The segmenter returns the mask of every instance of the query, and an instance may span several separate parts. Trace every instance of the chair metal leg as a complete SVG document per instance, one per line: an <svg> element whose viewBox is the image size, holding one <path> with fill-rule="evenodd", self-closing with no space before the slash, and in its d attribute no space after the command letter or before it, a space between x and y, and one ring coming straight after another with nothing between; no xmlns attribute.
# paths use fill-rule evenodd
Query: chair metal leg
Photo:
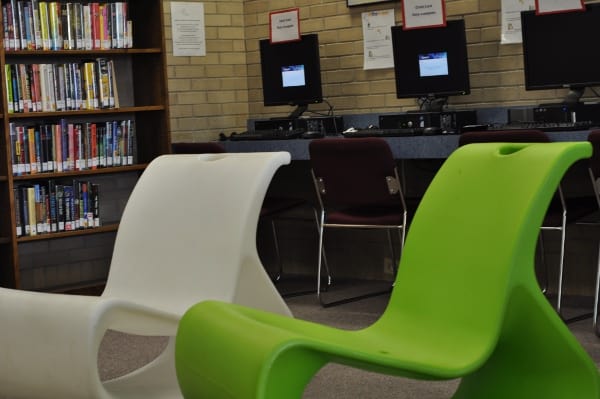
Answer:
<svg viewBox="0 0 600 399"><path fill-rule="evenodd" d="M326 291L332 283L332 279L326 262L324 245L323 241L324 231L324 213L321 216L321 221L319 225L319 259L317 287L317 294L320 304L324 307L330 307L348 303L368 298L386 294L390 292L394 284L393 282L389 288L352 297L342 299L330 302L323 301L322 292ZM321 266L324 261L327 269L327 286L325 290L322 290L321 285ZM395 252L391 235L391 229L387 229L388 239L392 252L392 256L395 260ZM403 240L401 243L401 247L403 247ZM400 236L403 238L403 231Z"/></svg>
<svg viewBox="0 0 600 399"><path fill-rule="evenodd" d="M559 276L557 298L557 311L559 315L561 314L562 296L563 281L564 265L564 257L566 237L566 212L563 212L562 217L562 223L560 231L561 231L560 251L559 266Z"/></svg>
<svg viewBox="0 0 600 399"><path fill-rule="evenodd" d="M543 231L540 231L539 237L538 239L540 251L540 260L544 269L543 282L541 289L542 287L542 294L546 294L548 289L549 283L549 276L548 278L549 269L546 261L544 244L543 235Z"/></svg>
<svg viewBox="0 0 600 399"><path fill-rule="evenodd" d="M323 255L323 244L324 222L324 212L322 211L320 215L318 226L319 233L318 240L318 257L317 280L317 296L321 302L321 274ZM328 280L327 285L331 284L330 283L330 277L328 272Z"/></svg>
<svg viewBox="0 0 600 399"><path fill-rule="evenodd" d="M600 293L600 240L599 242L598 251L597 266L596 277L594 297L593 320L593 328L596 335L600 337L600 332L598 326L598 305Z"/></svg>
<svg viewBox="0 0 600 399"><path fill-rule="evenodd" d="M391 231L391 229L387 229L388 245L389 243L392 259L393 264L396 265L396 252L394 248ZM396 270L396 266L394 266L394 270Z"/></svg>
<svg viewBox="0 0 600 399"><path fill-rule="evenodd" d="M271 228L273 237L275 254L277 259L276 259L278 267L278 271L277 274L274 279L275 281L279 281L282 277L283 269L282 261L280 253L278 238L274 219L271 219Z"/></svg>

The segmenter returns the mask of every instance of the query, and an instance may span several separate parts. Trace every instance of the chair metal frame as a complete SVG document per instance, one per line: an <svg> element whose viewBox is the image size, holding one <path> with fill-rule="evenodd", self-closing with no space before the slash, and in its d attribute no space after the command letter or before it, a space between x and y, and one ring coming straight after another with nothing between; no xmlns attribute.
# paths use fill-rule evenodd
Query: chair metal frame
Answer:
<svg viewBox="0 0 600 399"><path fill-rule="evenodd" d="M600 211L600 190L598 186L598 173L600 173L600 130L592 130L588 136L588 141L592 144L593 152L588 165L588 174L598 209L596 210ZM600 330L598 324L598 307L600 300L600 241L599 239L597 262L594 291L594 298L592 316L592 326L596 335L600 337ZM600 226L600 221L595 221L578 223L587 225L596 226Z"/></svg>
<svg viewBox="0 0 600 399"><path fill-rule="evenodd" d="M391 197L397 198L402 211L402 224L398 225L380 224L352 224L330 223L327 220L328 208L327 197L327 183L323 177L317 175L314 168L310 168L319 207L318 226L319 233L317 279L317 296L321 305L325 307L338 305L387 293L392 289L394 283L390 283L390 288L330 302L325 302L321 294L332 286L333 281L325 252L324 237L326 228L386 230L394 267L394 277L397 270L397 266L404 244L407 222L407 207L401 185L397 166L393 166L392 175L385 176L385 183ZM358 146L375 141L385 143L392 161L395 163L389 146L386 141L380 138L343 138L341 139L319 139L329 141L336 140L340 143ZM399 237L400 254L396 254L391 232L397 229ZM325 264L326 272L326 288L322 290L322 274L323 264ZM352 170L347 170L346 175L352 174Z"/></svg>

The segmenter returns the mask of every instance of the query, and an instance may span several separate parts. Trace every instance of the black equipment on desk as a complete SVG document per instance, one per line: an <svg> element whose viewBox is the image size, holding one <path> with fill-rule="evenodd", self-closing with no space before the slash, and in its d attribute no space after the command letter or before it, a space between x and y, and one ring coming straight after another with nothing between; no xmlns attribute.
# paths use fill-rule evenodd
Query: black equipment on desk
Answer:
<svg viewBox="0 0 600 399"><path fill-rule="evenodd" d="M465 110L461 111L423 112L410 112L399 114L379 115L379 128L384 129L403 129L408 128L412 129L439 128L441 134L449 134L460 133L462 126L475 124L477 119L476 111L472 110ZM428 133L424 131L416 134L439 134L437 133Z"/></svg>
<svg viewBox="0 0 600 399"><path fill-rule="evenodd" d="M415 136L423 134L424 128L392 128L388 129L374 128L367 128L363 129L357 129L347 130L342 133L344 137L352 138L367 137L396 137Z"/></svg>
<svg viewBox="0 0 600 399"><path fill-rule="evenodd" d="M480 130L529 130L533 129L540 130L547 132L573 131L588 130L599 125L590 121L581 121L577 122L510 122L506 124L498 125L492 125L485 129Z"/></svg>
<svg viewBox="0 0 600 399"><path fill-rule="evenodd" d="M235 141L250 140L281 140L297 138L301 137L307 130L299 128L301 129L269 129L256 131L247 131L239 133L233 133L229 136L229 140Z"/></svg>
<svg viewBox="0 0 600 399"><path fill-rule="evenodd" d="M258 132L263 131L269 131L278 129L289 130L303 129L306 132L319 132L323 135L337 135L343 131L343 120L342 116L312 116L314 117L288 118L275 118L263 120L258 120L254 121L254 130Z"/></svg>

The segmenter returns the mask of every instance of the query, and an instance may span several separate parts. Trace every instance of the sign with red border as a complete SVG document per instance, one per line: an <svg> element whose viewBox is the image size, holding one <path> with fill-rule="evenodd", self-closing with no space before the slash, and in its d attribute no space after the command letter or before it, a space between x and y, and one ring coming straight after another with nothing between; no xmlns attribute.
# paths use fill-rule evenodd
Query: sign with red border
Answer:
<svg viewBox="0 0 600 399"><path fill-rule="evenodd" d="M567 12L578 11L585 11L585 4L583 0L535 0L536 14L546 14Z"/></svg>
<svg viewBox="0 0 600 399"><path fill-rule="evenodd" d="M299 8L293 8L284 10L271 12L269 13L270 27L270 43L276 43L287 42L300 40Z"/></svg>
<svg viewBox="0 0 600 399"><path fill-rule="evenodd" d="M404 30L410 29L436 27L446 26L446 13L444 0L403 0L402 3L403 25Z"/></svg>

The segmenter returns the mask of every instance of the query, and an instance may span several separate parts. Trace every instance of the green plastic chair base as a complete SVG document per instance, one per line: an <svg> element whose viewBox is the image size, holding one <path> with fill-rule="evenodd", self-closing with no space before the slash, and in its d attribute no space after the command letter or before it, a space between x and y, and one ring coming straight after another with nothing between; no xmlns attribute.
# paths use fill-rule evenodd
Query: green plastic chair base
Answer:
<svg viewBox="0 0 600 399"><path fill-rule="evenodd" d="M176 370L182 392L185 398L289 399L301 398L306 385L320 368L330 361L376 372L418 379L437 380L462 378L453 399L569 399L600 399L600 380L597 367L543 296L534 274L534 257L538 231L551 198L562 176L571 164L592 154L589 143L513 144L488 143L463 146L451 155L431 183L415 215L408 233L394 288L387 308L378 321L363 330L348 331L282 316L243 306L214 301L201 302L189 309L181 320L176 339Z"/></svg>

